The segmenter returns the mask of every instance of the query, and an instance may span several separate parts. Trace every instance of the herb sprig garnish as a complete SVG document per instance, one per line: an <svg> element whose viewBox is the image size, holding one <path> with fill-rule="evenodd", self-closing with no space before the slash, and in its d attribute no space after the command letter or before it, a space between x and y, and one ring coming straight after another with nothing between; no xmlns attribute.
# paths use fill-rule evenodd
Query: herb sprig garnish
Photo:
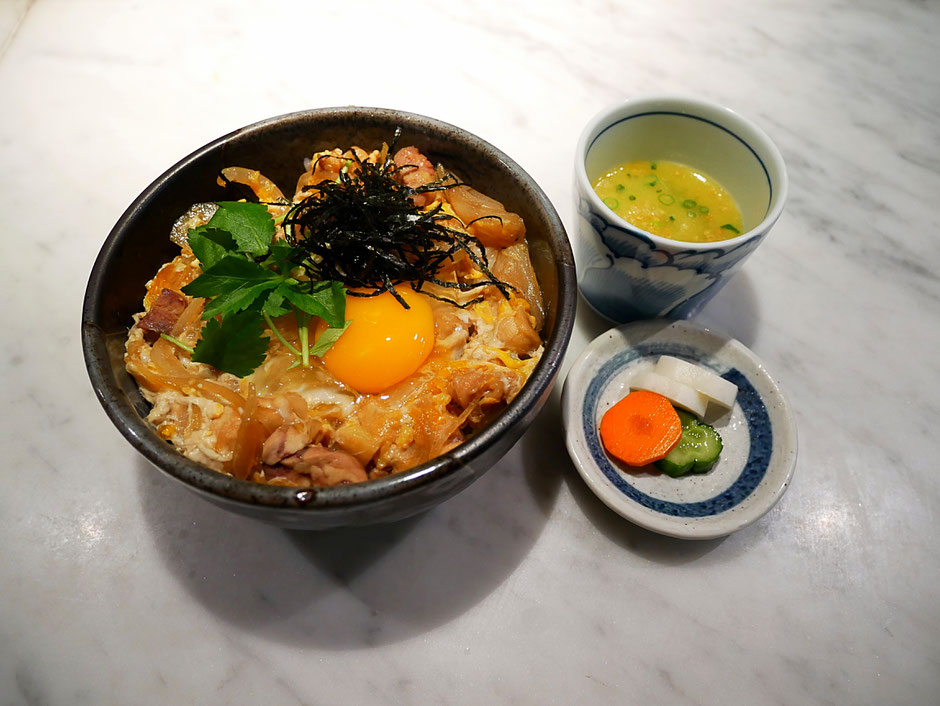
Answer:
<svg viewBox="0 0 940 706"><path fill-rule="evenodd" d="M264 362L269 340L264 334L265 324L297 358L296 365L308 366L311 356L323 355L345 329L345 289L340 281L310 280L298 266L306 254L291 244L274 242L275 224L263 203L221 202L208 224L189 230L188 243L204 272L182 289L186 295L208 299L202 318L208 321L192 353L192 360L208 364L242 378L248 375ZM299 347L283 339L272 319L293 312L298 321ZM314 345L310 345L308 325L314 315L323 318L329 327Z"/></svg>
<svg viewBox="0 0 940 706"><path fill-rule="evenodd" d="M447 226L456 219L438 203L427 209L415 205L413 196L461 185L449 174L435 182L411 188L395 177L408 166L396 166L391 156L401 130L397 131L382 163L363 162L354 151L334 181L326 180L306 188L306 198L291 206L281 221L286 240L275 243L276 225L263 203L223 202L207 224L189 231L188 242L204 272L181 290L188 295L208 299L202 319L209 320L192 352L192 359L244 378L264 362L268 341L264 334L265 325L297 358L295 365L309 366L310 357L324 354L346 329L345 296L373 296L389 291L405 309L410 307L395 287L407 283L416 291L464 308L482 300L482 295L462 303L423 289L428 284L464 292L494 286L508 299L512 286L496 278L489 269L485 247L472 234ZM439 271L463 252L483 275L470 283L439 279ZM291 345L279 332L272 319L294 312L298 326L298 346ZM309 324L314 315L322 318L329 326L314 345L310 344Z"/></svg>
<svg viewBox="0 0 940 706"><path fill-rule="evenodd" d="M412 197L417 194L448 189L460 183L450 175L430 184L412 188L401 184L394 176L405 167L396 166L389 155L379 164L360 160L355 154L334 182L326 180L306 188L310 195L290 208L282 223L288 241L305 252L302 264L311 280L337 280L358 291L350 291L349 296L374 296L389 290L406 309L407 305L395 287L407 282L416 291L465 307L482 300L482 296L461 304L423 289L428 282L449 289L468 291L494 285L507 299L512 287L496 278L489 269L485 248L474 235L446 226L455 219L438 203L426 210L414 204ZM462 250L484 276L472 282L457 282L440 279L437 273ZM394 150L394 139L388 155Z"/></svg>

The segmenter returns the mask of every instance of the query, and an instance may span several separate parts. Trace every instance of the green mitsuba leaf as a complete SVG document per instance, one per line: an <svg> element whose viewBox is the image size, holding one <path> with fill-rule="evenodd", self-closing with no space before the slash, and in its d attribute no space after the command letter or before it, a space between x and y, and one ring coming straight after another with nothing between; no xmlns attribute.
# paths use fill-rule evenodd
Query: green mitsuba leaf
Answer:
<svg viewBox="0 0 940 706"><path fill-rule="evenodd" d="M241 377L249 375L264 361L269 340L263 333L263 319L260 312L249 310L231 314L222 321L212 319L206 325L192 355L194 361L206 363L222 371Z"/></svg>
<svg viewBox="0 0 940 706"><path fill-rule="evenodd" d="M252 284L247 282L241 287L228 294L217 296L206 305L203 315L204 320L218 316L223 316L249 308L255 303L259 296L276 287L278 282L269 280Z"/></svg>
<svg viewBox="0 0 940 706"><path fill-rule="evenodd" d="M241 202L218 202L218 209L207 224L208 228L217 228L231 233L240 251L255 256L262 256L268 253L275 231L274 221L264 205L255 203Z"/></svg>
<svg viewBox="0 0 940 706"><path fill-rule="evenodd" d="M188 232L188 242L196 257L199 261L204 271L211 267L228 254L237 252L237 245L231 234L226 231L206 226L201 226Z"/></svg>
<svg viewBox="0 0 940 706"><path fill-rule="evenodd" d="M298 254L296 248L284 242L276 242L271 245L269 252L270 262L283 274L287 275L293 266L292 258L296 258Z"/></svg>
<svg viewBox="0 0 940 706"><path fill-rule="evenodd" d="M282 284L276 289L269 292L265 298L261 308L262 312L273 318L280 317L289 314L292 310L290 306L285 306L284 303L285 300L281 288L286 286Z"/></svg>
<svg viewBox="0 0 940 706"><path fill-rule="evenodd" d="M280 276L273 272L251 261L236 255L227 255L210 267L190 283L183 287L182 291L190 296L209 297L229 293L243 286L246 282L253 283L269 280L281 281Z"/></svg>
<svg viewBox="0 0 940 706"><path fill-rule="evenodd" d="M280 275L240 256L234 255L226 255L181 290L191 296L211 298L203 314L203 318L207 319L244 309L251 305L258 296L269 290L276 288L283 280Z"/></svg>
<svg viewBox="0 0 940 706"><path fill-rule="evenodd" d="M308 314L322 317L330 327L342 327L345 321L345 290L341 283L335 282L329 282L309 293L301 291L296 288L285 288L283 292L285 298L298 309Z"/></svg>
<svg viewBox="0 0 940 706"><path fill-rule="evenodd" d="M209 223L189 230L188 242L202 269L202 274L181 289L186 295L207 299L203 315L207 323L192 353L192 358L241 377L248 375L264 361L269 340L263 334L265 321L294 313L302 344L302 352L288 345L306 366L309 355L322 356L348 327L345 317L346 290L341 282L321 282L299 281L291 275L306 253L286 242L274 242L275 224L264 205L239 202L221 202ZM309 325L314 315L323 318L328 326L315 345L308 346Z"/></svg>
<svg viewBox="0 0 940 706"><path fill-rule="evenodd" d="M330 327L324 330L314 345L310 347L309 354L315 356L320 357L327 352L345 331L352 322L347 321L338 327Z"/></svg>
<svg viewBox="0 0 940 706"><path fill-rule="evenodd" d="M307 335L302 332L307 329L312 316L311 314L296 307L294 311L300 335ZM288 301L291 299L288 295Z"/></svg>
<svg viewBox="0 0 940 706"><path fill-rule="evenodd" d="M332 327L342 327L346 321L345 314L347 291L342 282L335 281L323 282L322 285L323 289L328 291L330 299L329 309L333 312L333 318L326 318L328 324Z"/></svg>

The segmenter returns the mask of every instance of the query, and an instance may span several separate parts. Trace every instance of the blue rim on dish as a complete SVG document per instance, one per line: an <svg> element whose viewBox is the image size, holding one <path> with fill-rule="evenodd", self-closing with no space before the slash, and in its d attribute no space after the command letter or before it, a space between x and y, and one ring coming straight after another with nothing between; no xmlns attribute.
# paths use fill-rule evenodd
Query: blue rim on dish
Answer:
<svg viewBox="0 0 940 706"><path fill-rule="evenodd" d="M637 524L663 534L688 539L707 539L727 535L757 520L774 506L790 483L796 460L796 428L782 393L754 355L738 342L687 322L644 322L629 324L610 330L591 343L569 372L563 393L567 448L579 472L593 492L614 511ZM670 355L686 359L713 370L739 387L734 409L725 416L725 424L733 433L733 444L725 468L712 479L676 478L646 473L635 475L620 469L605 452L598 433L598 421L602 415L605 395L609 406L612 389L615 397L627 388L631 369L661 355Z"/></svg>
<svg viewBox="0 0 940 706"><path fill-rule="evenodd" d="M739 387L737 402L741 405L747 423L751 442L746 463L736 481L724 491L706 500L682 503L659 499L643 492L624 480L614 467L602 446L595 421L598 417L597 410L604 373L593 379L584 399L581 420L591 455L608 479L620 492L641 505L655 511L679 517L700 517L712 515L729 510L750 496L765 476L769 465L773 434L768 412L762 400L745 376L735 368L721 376ZM646 345L622 352L624 354L612 360L604 367L622 368L629 359L652 355L670 355L689 358L680 351L665 346L653 352Z"/></svg>

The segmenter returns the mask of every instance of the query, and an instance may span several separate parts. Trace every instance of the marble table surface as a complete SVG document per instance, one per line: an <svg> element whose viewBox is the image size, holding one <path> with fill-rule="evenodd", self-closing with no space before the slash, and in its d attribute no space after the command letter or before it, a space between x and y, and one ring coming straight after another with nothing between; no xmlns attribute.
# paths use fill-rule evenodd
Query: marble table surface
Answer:
<svg viewBox="0 0 940 706"><path fill-rule="evenodd" d="M585 2L418 3L57 0L0 0L0 239L3 490L0 497L0 704L937 704L940 692L940 215L940 3L911 0ZM691 543L651 534L614 515L588 491L564 452L558 385L535 425L495 468L459 496L422 516L390 526L320 533L287 532L213 508L147 464L112 427L93 395L79 350L80 305L98 248L128 203L170 164L219 135L263 118L305 108L354 104L401 108L458 124L502 148L542 185L574 237L572 159L580 128L599 108L627 96L664 91L696 94L727 105L759 122L785 154L791 181L788 208L768 240L695 320L740 339L760 357L787 393L798 420L800 452L793 484L779 504L759 522L725 539ZM610 325L581 307L566 363Z"/></svg>

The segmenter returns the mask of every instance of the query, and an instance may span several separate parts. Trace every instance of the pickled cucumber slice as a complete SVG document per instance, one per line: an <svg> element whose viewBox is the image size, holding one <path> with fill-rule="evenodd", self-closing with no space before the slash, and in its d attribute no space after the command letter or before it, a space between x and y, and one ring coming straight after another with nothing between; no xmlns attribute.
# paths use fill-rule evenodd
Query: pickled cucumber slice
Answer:
<svg viewBox="0 0 940 706"><path fill-rule="evenodd" d="M693 415L681 410L677 410L682 428L682 435L679 441L664 458L656 462L657 469L672 477L679 477L688 473L705 473L715 465L724 445L719 434L712 426L701 422Z"/></svg>

